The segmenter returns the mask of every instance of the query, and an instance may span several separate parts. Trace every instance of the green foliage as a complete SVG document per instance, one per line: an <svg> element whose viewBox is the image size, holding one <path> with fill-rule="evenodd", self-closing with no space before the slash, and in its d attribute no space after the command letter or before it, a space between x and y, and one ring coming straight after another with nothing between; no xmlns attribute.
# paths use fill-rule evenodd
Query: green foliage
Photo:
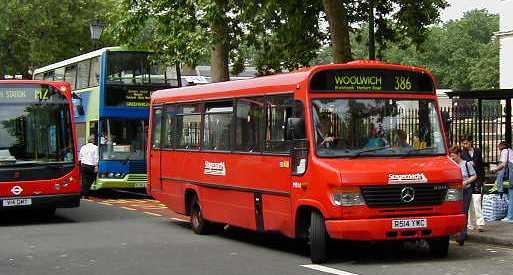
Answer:
<svg viewBox="0 0 513 275"><path fill-rule="evenodd" d="M320 31L319 20L319 15L322 10L322 6L320 1L310 0L292 0L288 1L270 0L265 0L265 4L255 8L251 13L252 18L246 18L246 22L253 27L247 37L245 47L255 47L254 59L253 62L259 72L265 74L287 70L293 70L299 67L306 66L317 56L316 50L321 47L321 42L327 36Z"/></svg>
<svg viewBox="0 0 513 275"><path fill-rule="evenodd" d="M465 89L474 89L497 88L499 81L499 44L492 40L493 33L499 31L499 17L484 10L474 10L465 14L462 19L449 22L442 26L434 26L430 28L427 38L418 48L411 46L403 48L399 45L392 46L385 54L384 60L389 62L406 64L430 68L439 80L440 88Z"/></svg>
<svg viewBox="0 0 513 275"><path fill-rule="evenodd" d="M92 49L89 26L94 19L105 19L101 17L110 9L113 0L2 0L0 4L0 52L1 74L22 74L30 78L29 70L44 65L84 53ZM108 43L108 39L103 41Z"/></svg>

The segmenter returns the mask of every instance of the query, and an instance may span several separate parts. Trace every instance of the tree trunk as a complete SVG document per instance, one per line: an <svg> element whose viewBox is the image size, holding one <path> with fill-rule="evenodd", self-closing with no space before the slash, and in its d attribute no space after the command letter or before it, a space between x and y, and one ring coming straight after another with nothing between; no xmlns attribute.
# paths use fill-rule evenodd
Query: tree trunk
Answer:
<svg viewBox="0 0 513 275"><path fill-rule="evenodd" d="M212 22L212 27L213 35L215 39L214 44L212 48L213 52L212 51L211 70L212 82L220 82L229 80L229 69L228 65L229 55L228 37L227 32L228 26L226 17L225 13L226 7L226 0L215 0L215 2L218 7L222 12L220 13L219 18L216 18L215 22Z"/></svg>
<svg viewBox="0 0 513 275"><path fill-rule="evenodd" d="M352 60L351 48L349 36L349 27L347 17L347 10L343 5L343 1L337 0L323 0L323 4L328 21L330 29L330 34L331 42L333 50L333 59L334 63L344 63Z"/></svg>

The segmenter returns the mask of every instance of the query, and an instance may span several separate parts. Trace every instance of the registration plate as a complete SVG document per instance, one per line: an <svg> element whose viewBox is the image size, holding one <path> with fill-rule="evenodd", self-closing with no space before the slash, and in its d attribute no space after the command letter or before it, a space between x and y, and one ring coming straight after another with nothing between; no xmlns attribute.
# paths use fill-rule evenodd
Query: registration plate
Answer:
<svg viewBox="0 0 513 275"><path fill-rule="evenodd" d="M4 199L2 202L3 207L22 206L31 205L32 203L32 202L31 198L18 198L16 199Z"/></svg>
<svg viewBox="0 0 513 275"><path fill-rule="evenodd" d="M146 187L146 183L135 183L134 186L136 188L141 188Z"/></svg>
<svg viewBox="0 0 513 275"><path fill-rule="evenodd" d="M427 219L402 219L400 220L392 220L392 228L395 229L407 229L422 228L426 228L427 226Z"/></svg>

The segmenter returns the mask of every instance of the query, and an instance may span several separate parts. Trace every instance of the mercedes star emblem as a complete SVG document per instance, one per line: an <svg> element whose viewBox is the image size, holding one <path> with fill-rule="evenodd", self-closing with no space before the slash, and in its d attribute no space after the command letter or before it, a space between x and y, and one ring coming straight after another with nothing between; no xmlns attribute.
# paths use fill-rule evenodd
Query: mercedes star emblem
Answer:
<svg viewBox="0 0 513 275"><path fill-rule="evenodd" d="M409 203L413 201L415 196L415 190L411 187L404 187L401 191L401 200L406 203Z"/></svg>

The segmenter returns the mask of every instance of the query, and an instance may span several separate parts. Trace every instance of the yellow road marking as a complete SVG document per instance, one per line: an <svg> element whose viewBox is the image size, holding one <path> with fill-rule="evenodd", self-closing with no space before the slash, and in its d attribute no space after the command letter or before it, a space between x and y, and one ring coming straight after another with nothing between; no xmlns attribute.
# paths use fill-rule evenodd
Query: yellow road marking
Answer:
<svg viewBox="0 0 513 275"><path fill-rule="evenodd" d="M128 207L125 207L124 206L120 207L120 208L132 211L135 211L136 209Z"/></svg>
<svg viewBox="0 0 513 275"><path fill-rule="evenodd" d="M111 206L114 204L103 202L97 202L98 204Z"/></svg>
<svg viewBox="0 0 513 275"><path fill-rule="evenodd" d="M155 216L161 217L163 215L154 213L150 212L144 212L144 213Z"/></svg>
<svg viewBox="0 0 513 275"><path fill-rule="evenodd" d="M163 210L167 208L155 207L142 207L142 209L147 210Z"/></svg>

